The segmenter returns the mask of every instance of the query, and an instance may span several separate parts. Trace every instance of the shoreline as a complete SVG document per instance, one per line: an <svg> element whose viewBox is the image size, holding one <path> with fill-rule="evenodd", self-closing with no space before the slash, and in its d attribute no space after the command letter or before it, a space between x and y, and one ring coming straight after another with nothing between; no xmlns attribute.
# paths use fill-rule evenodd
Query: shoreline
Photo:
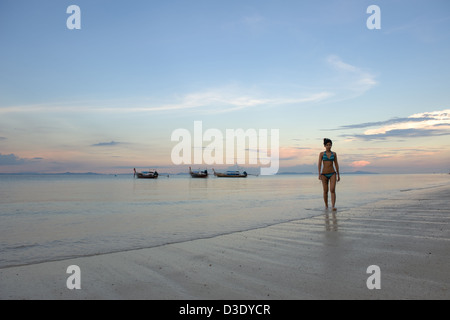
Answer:
<svg viewBox="0 0 450 320"><path fill-rule="evenodd" d="M208 299L275 299L449 299L450 259L448 253L450 249L450 210L445 199L450 197L450 185L401 192L393 199L386 199L336 213L330 210L321 215L240 232L146 248L0 269L0 299ZM66 272L69 265L78 265L81 271L81 290L68 290L65 283L70 275ZM381 289L368 290L366 283L368 277L367 268L372 265L380 266Z"/></svg>
<svg viewBox="0 0 450 320"><path fill-rule="evenodd" d="M313 214L300 218L292 218L292 219L279 222L274 222L267 224L257 226L253 226L246 229L232 230L221 233L207 235L197 238L176 240L172 242L162 243L146 247L122 249L115 251L103 252L74 256L61 257L48 260L27 262L2 266L0 266L0 270L11 268L21 267L61 261L93 257L125 252L149 249L161 247L168 245L172 245L199 240L205 240L228 235L241 233L259 229L263 229L286 223L297 222L308 219L312 219L323 215L326 211L325 209L321 210L316 208L304 208L304 210L322 212ZM416 188L397 190L400 195L405 192L426 190L444 187L447 185L439 184L439 185ZM363 206L380 201L379 199L377 200L372 200L356 207L351 207L339 210L339 214ZM329 208L329 212L332 213L331 208Z"/></svg>

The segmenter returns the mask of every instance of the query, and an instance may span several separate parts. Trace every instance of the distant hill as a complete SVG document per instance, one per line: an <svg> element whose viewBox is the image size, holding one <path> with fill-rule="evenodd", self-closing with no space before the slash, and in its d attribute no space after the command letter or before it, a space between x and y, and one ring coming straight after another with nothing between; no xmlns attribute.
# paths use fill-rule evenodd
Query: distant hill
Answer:
<svg viewBox="0 0 450 320"><path fill-rule="evenodd" d="M118 174L110 173L97 173L93 172L77 173L70 172L58 173L47 173L27 172L22 173L0 173L0 175L133 175L133 173L116 173ZM312 175L317 174L312 172L279 172L275 175ZM185 176L191 175L187 172L181 172L179 173L159 173L160 176L169 176L167 175L174 176ZM346 175L351 174L379 174L379 173L363 171L357 171L353 172L347 172L341 173Z"/></svg>
<svg viewBox="0 0 450 320"><path fill-rule="evenodd" d="M279 175L312 175L317 173L309 172L280 172L276 174ZM344 172L340 174L376 174L378 174L379 173L364 171L356 171L354 172Z"/></svg>
<svg viewBox="0 0 450 320"><path fill-rule="evenodd" d="M100 173L89 172L81 173L64 172L66 173L47 173L29 172L25 172L21 173L0 173L0 175L104 175Z"/></svg>
<svg viewBox="0 0 450 320"><path fill-rule="evenodd" d="M279 175L311 175L315 173L310 172L280 172L276 174Z"/></svg>
<svg viewBox="0 0 450 320"><path fill-rule="evenodd" d="M374 172L360 171L356 171L354 172L346 172L341 174L379 174Z"/></svg>

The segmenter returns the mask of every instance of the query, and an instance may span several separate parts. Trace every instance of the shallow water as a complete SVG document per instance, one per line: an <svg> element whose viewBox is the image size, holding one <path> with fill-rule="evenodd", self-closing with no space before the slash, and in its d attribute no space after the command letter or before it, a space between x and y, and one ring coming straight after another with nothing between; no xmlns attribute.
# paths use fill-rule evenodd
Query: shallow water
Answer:
<svg viewBox="0 0 450 320"><path fill-rule="evenodd" d="M139 180L127 175L118 176L110 175L0 175L0 267L33 263L157 246L165 244L215 236L323 214L322 186L316 175L290 175L266 176L230 179L224 178L193 179L188 176L176 176ZM410 190L448 184L449 175L343 175L337 187L337 207L341 211Z"/></svg>

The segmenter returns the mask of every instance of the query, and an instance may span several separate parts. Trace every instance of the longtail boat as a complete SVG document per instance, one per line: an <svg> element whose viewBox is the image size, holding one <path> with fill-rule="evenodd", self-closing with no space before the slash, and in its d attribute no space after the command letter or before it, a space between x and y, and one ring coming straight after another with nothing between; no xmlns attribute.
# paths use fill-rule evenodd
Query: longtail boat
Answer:
<svg viewBox="0 0 450 320"><path fill-rule="evenodd" d="M221 173L217 172L213 169L214 175L217 177L237 178L244 178L248 175L246 171L243 171L242 173L239 171L226 171L225 173Z"/></svg>
<svg viewBox="0 0 450 320"><path fill-rule="evenodd" d="M206 170L196 170L192 171L191 167L189 167L189 172L191 176L191 177L196 178L207 178L208 176L208 171Z"/></svg>
<svg viewBox="0 0 450 320"><path fill-rule="evenodd" d="M159 174L158 173L156 170L150 171L152 170L147 171L137 172L135 168L134 170L134 176L135 178L144 179L154 179L158 178Z"/></svg>

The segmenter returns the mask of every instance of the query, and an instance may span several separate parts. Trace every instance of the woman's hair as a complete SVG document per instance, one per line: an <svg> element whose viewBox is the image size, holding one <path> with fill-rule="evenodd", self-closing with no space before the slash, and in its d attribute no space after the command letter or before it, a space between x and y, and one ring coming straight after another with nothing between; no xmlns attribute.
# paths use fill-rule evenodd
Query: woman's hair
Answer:
<svg viewBox="0 0 450 320"><path fill-rule="evenodd" d="M326 144L331 143L332 145L332 141L330 139L326 138L324 138L324 146L326 146Z"/></svg>

